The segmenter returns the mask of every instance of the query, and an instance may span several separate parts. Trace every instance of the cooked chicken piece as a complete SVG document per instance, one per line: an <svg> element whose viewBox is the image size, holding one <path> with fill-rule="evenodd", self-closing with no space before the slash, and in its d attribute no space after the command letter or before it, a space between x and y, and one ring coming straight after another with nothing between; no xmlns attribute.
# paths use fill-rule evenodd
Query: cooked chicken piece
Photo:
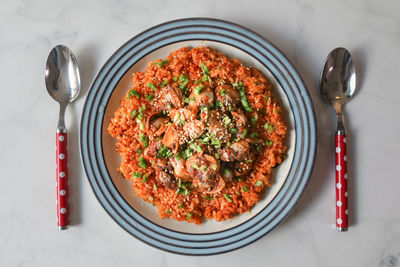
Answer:
<svg viewBox="0 0 400 267"><path fill-rule="evenodd" d="M215 194L220 192L225 187L225 183L223 179L220 175L218 175L212 180L212 184L210 183L204 182L206 183L199 181L201 180L195 180L193 181L193 185L199 189L201 191L205 193L211 194Z"/></svg>
<svg viewBox="0 0 400 267"><path fill-rule="evenodd" d="M250 151L250 144L245 140L240 140L240 141L233 143L228 147L224 147L224 148L219 150L219 153L222 161L230 162L237 161L241 161L243 160L249 155Z"/></svg>
<svg viewBox="0 0 400 267"><path fill-rule="evenodd" d="M239 91L235 89L230 85L226 84L227 85L220 85L216 87L215 91L218 99L226 106L232 105L233 106L238 105L241 101Z"/></svg>
<svg viewBox="0 0 400 267"><path fill-rule="evenodd" d="M197 153L189 158L186 162L187 171L193 179L198 181L200 187L205 188L210 188L214 186L217 182L215 178L218 172L220 166L218 161L213 157L206 154Z"/></svg>
<svg viewBox="0 0 400 267"><path fill-rule="evenodd" d="M161 184L165 185L167 188L172 189L176 189L177 186L176 181L173 176L167 173L168 172L161 171L157 171L156 174L156 181Z"/></svg>
<svg viewBox="0 0 400 267"><path fill-rule="evenodd" d="M235 123L237 127L243 127L247 125L247 119L245 115L239 110L235 111L232 111L230 112L232 116L233 120Z"/></svg>
<svg viewBox="0 0 400 267"><path fill-rule="evenodd" d="M225 182L229 182L233 180L234 177L232 169L225 164L225 166L223 167L221 167L220 172L221 177L222 177Z"/></svg>
<svg viewBox="0 0 400 267"><path fill-rule="evenodd" d="M157 159L157 152L162 146L163 145L162 140L157 140L159 141L151 142L150 141L150 145L145 149L144 149L143 153L143 157L148 161L153 161Z"/></svg>

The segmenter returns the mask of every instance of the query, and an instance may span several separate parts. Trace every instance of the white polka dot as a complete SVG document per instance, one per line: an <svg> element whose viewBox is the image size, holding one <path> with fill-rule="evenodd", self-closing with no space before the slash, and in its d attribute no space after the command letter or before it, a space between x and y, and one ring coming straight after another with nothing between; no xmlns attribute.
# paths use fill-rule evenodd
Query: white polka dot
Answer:
<svg viewBox="0 0 400 267"><path fill-rule="evenodd" d="M336 165L336 170L339 171L341 170L341 166L340 165Z"/></svg>
<svg viewBox="0 0 400 267"><path fill-rule="evenodd" d="M65 196L66 195L66 191L64 190L60 190L60 194L61 196Z"/></svg>
<svg viewBox="0 0 400 267"><path fill-rule="evenodd" d="M347 155L344 156L344 161L347 162Z"/></svg>
<svg viewBox="0 0 400 267"><path fill-rule="evenodd" d="M59 157L62 161L65 157L65 155L61 153L59 156Z"/></svg>
<svg viewBox="0 0 400 267"><path fill-rule="evenodd" d="M342 202L341 201L337 201L337 206L340 207L342 206Z"/></svg>
<svg viewBox="0 0 400 267"><path fill-rule="evenodd" d="M348 192L346 190L345 195L345 197L348 197Z"/></svg>
<svg viewBox="0 0 400 267"><path fill-rule="evenodd" d="M344 174L344 178L347 179L348 179L348 174L346 174L348 173Z"/></svg>
<svg viewBox="0 0 400 267"><path fill-rule="evenodd" d="M342 184L341 183L337 183L336 186L339 190L340 189L342 188Z"/></svg>
<svg viewBox="0 0 400 267"><path fill-rule="evenodd" d="M65 209L67 208L61 208L60 211L62 214L65 214L67 210Z"/></svg>
<svg viewBox="0 0 400 267"><path fill-rule="evenodd" d="M62 142L64 141L64 136L60 135L59 137L59 141Z"/></svg>
<svg viewBox="0 0 400 267"><path fill-rule="evenodd" d="M338 218L337 221L338 224L342 224L342 219Z"/></svg>
<svg viewBox="0 0 400 267"><path fill-rule="evenodd" d="M60 172L59 175L62 179L63 178L65 177L65 172Z"/></svg>
<svg viewBox="0 0 400 267"><path fill-rule="evenodd" d="M346 209L345 212L346 215L350 214L349 213L348 209Z"/></svg>
<svg viewBox="0 0 400 267"><path fill-rule="evenodd" d="M344 143L346 143L347 139L346 141L346 136L343 140Z"/></svg>
<svg viewBox="0 0 400 267"><path fill-rule="evenodd" d="M340 153L341 152L341 148L340 147L336 147L336 153Z"/></svg>

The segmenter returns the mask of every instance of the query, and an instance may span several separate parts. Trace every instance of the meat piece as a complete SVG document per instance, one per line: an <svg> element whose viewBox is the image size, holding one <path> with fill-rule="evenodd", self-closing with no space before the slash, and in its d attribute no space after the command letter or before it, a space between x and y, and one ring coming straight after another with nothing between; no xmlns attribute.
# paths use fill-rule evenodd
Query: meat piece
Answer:
<svg viewBox="0 0 400 267"><path fill-rule="evenodd" d="M205 127L203 123L199 120L194 120L187 122L183 127L184 135L189 137L191 139L195 139L200 136L201 136L205 129Z"/></svg>
<svg viewBox="0 0 400 267"><path fill-rule="evenodd" d="M173 190L177 188L176 179L175 181L174 177L166 172L162 171L157 171L156 174L156 181L161 184L167 187L168 188Z"/></svg>
<svg viewBox="0 0 400 267"><path fill-rule="evenodd" d="M186 167L186 160L185 160L182 158L179 160L174 157L171 157L169 161L173 168L174 175L175 177L180 179L183 181L190 181L194 180L192 178L189 174Z"/></svg>
<svg viewBox="0 0 400 267"><path fill-rule="evenodd" d="M164 145L165 146L171 149L174 154L176 154L179 148L179 133L177 130L175 125L174 124L170 124L172 125L169 125L167 131L166 131L162 141Z"/></svg>
<svg viewBox="0 0 400 267"><path fill-rule="evenodd" d="M234 163L234 174L237 176L242 176L248 173L252 168L253 164L253 160L247 160L243 161L238 161Z"/></svg>
<svg viewBox="0 0 400 267"><path fill-rule="evenodd" d="M230 85L226 84L227 85L221 85L217 86L215 90L217 97L225 106L229 106L230 105L234 106L239 104L241 100L239 91L235 89Z"/></svg>
<svg viewBox="0 0 400 267"><path fill-rule="evenodd" d="M190 106L192 106L196 105L199 107L208 107L212 106L215 100L215 96L214 92L215 91L210 88L204 88L198 95L195 91L195 90L192 89L192 93L190 94L189 99L193 99L194 97L194 101L192 102L190 102ZM194 88L198 85L194 85L193 88Z"/></svg>
<svg viewBox="0 0 400 267"><path fill-rule="evenodd" d="M225 165L225 166L220 169L220 174L223 179L225 182L229 182L233 180L234 176L232 169Z"/></svg>
<svg viewBox="0 0 400 267"><path fill-rule="evenodd" d="M218 172L220 166L218 161L213 157L206 154L197 153L186 161L187 170L190 176L199 183L199 186L203 188L210 188L216 185L217 180L215 178Z"/></svg>
<svg viewBox="0 0 400 267"><path fill-rule="evenodd" d="M235 123L237 127L243 127L247 125L247 119L245 115L238 109L237 111L232 111L230 112L232 116L233 120Z"/></svg>
<svg viewBox="0 0 400 267"><path fill-rule="evenodd" d="M161 148L163 144L161 140L157 140L159 141L150 142L149 146L143 151L143 157L148 161L153 161L157 159L157 151Z"/></svg>
<svg viewBox="0 0 400 267"><path fill-rule="evenodd" d="M215 110L211 110L213 111L210 111L208 120L207 125L208 132L212 135L216 136L217 138L223 142L227 142L230 138L230 135L225 125L222 120L222 116Z"/></svg>
<svg viewBox="0 0 400 267"><path fill-rule="evenodd" d="M219 150L219 153L222 161L230 162L237 161L241 161L243 160L249 155L250 151L250 144L245 140L240 140L240 141L233 143L228 147L224 147L224 148Z"/></svg>
<svg viewBox="0 0 400 267"><path fill-rule="evenodd" d="M164 116L161 113L155 112L151 114L150 114L146 121L146 131L149 136L159 136L163 134L167 129L168 128L167 123L169 122L169 118Z"/></svg>
<svg viewBox="0 0 400 267"><path fill-rule="evenodd" d="M201 191L208 194L215 194L220 192L225 187L225 183L223 179L220 175L217 175L215 179L212 181L214 182L212 186L208 183L204 183L198 180L193 181L193 185L199 189Z"/></svg>
<svg viewBox="0 0 400 267"><path fill-rule="evenodd" d="M166 109L168 109L169 104L170 105L176 108L180 108L184 106L184 98L179 88L175 86L167 86L160 91L158 104L159 103L161 108Z"/></svg>

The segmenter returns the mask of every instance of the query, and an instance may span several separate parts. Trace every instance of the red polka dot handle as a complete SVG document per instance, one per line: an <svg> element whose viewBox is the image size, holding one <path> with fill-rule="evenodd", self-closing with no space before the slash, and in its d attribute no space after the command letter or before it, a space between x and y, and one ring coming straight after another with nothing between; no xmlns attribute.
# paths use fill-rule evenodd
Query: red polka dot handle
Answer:
<svg viewBox="0 0 400 267"><path fill-rule="evenodd" d="M57 200L57 224L60 230L66 230L69 224L69 206L68 199L69 195L68 184L68 162L67 139L67 134L66 130L57 131L56 136L56 178Z"/></svg>
<svg viewBox="0 0 400 267"><path fill-rule="evenodd" d="M347 170L347 165L346 142L346 135L344 134L337 133L335 137L335 161L336 183L336 226L339 231L348 231L348 194L347 181L348 177Z"/></svg>

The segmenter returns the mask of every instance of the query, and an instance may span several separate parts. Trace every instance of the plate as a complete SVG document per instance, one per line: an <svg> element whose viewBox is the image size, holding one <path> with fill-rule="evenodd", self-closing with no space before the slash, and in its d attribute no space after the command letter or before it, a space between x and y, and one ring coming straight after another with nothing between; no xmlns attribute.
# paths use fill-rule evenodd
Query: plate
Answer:
<svg viewBox="0 0 400 267"><path fill-rule="evenodd" d="M293 208L307 184L313 167L316 149L316 132L315 117L311 100L300 76L288 59L270 42L254 32L239 25L224 21L205 18L190 18L173 21L158 25L143 32L130 40L114 53L100 71L92 85L83 110L81 124L81 150L84 167L95 195L108 214L126 231L149 245L174 253L190 255L206 255L222 253L242 247L260 238L269 232L285 218ZM255 67L262 71L274 86L274 94L285 111L284 115L288 125L288 131L286 142L288 158L272 172L273 185L251 211L223 222L209 220L199 226L185 222L179 222L169 219L160 219L156 207L136 197L130 183L117 172L121 159L115 148L116 141L107 133L107 126L120 104L120 100L131 86L133 73L144 70L149 61L165 57L172 51L185 46L194 47L199 45L208 46L217 49L230 58L235 57L245 65Z"/></svg>

